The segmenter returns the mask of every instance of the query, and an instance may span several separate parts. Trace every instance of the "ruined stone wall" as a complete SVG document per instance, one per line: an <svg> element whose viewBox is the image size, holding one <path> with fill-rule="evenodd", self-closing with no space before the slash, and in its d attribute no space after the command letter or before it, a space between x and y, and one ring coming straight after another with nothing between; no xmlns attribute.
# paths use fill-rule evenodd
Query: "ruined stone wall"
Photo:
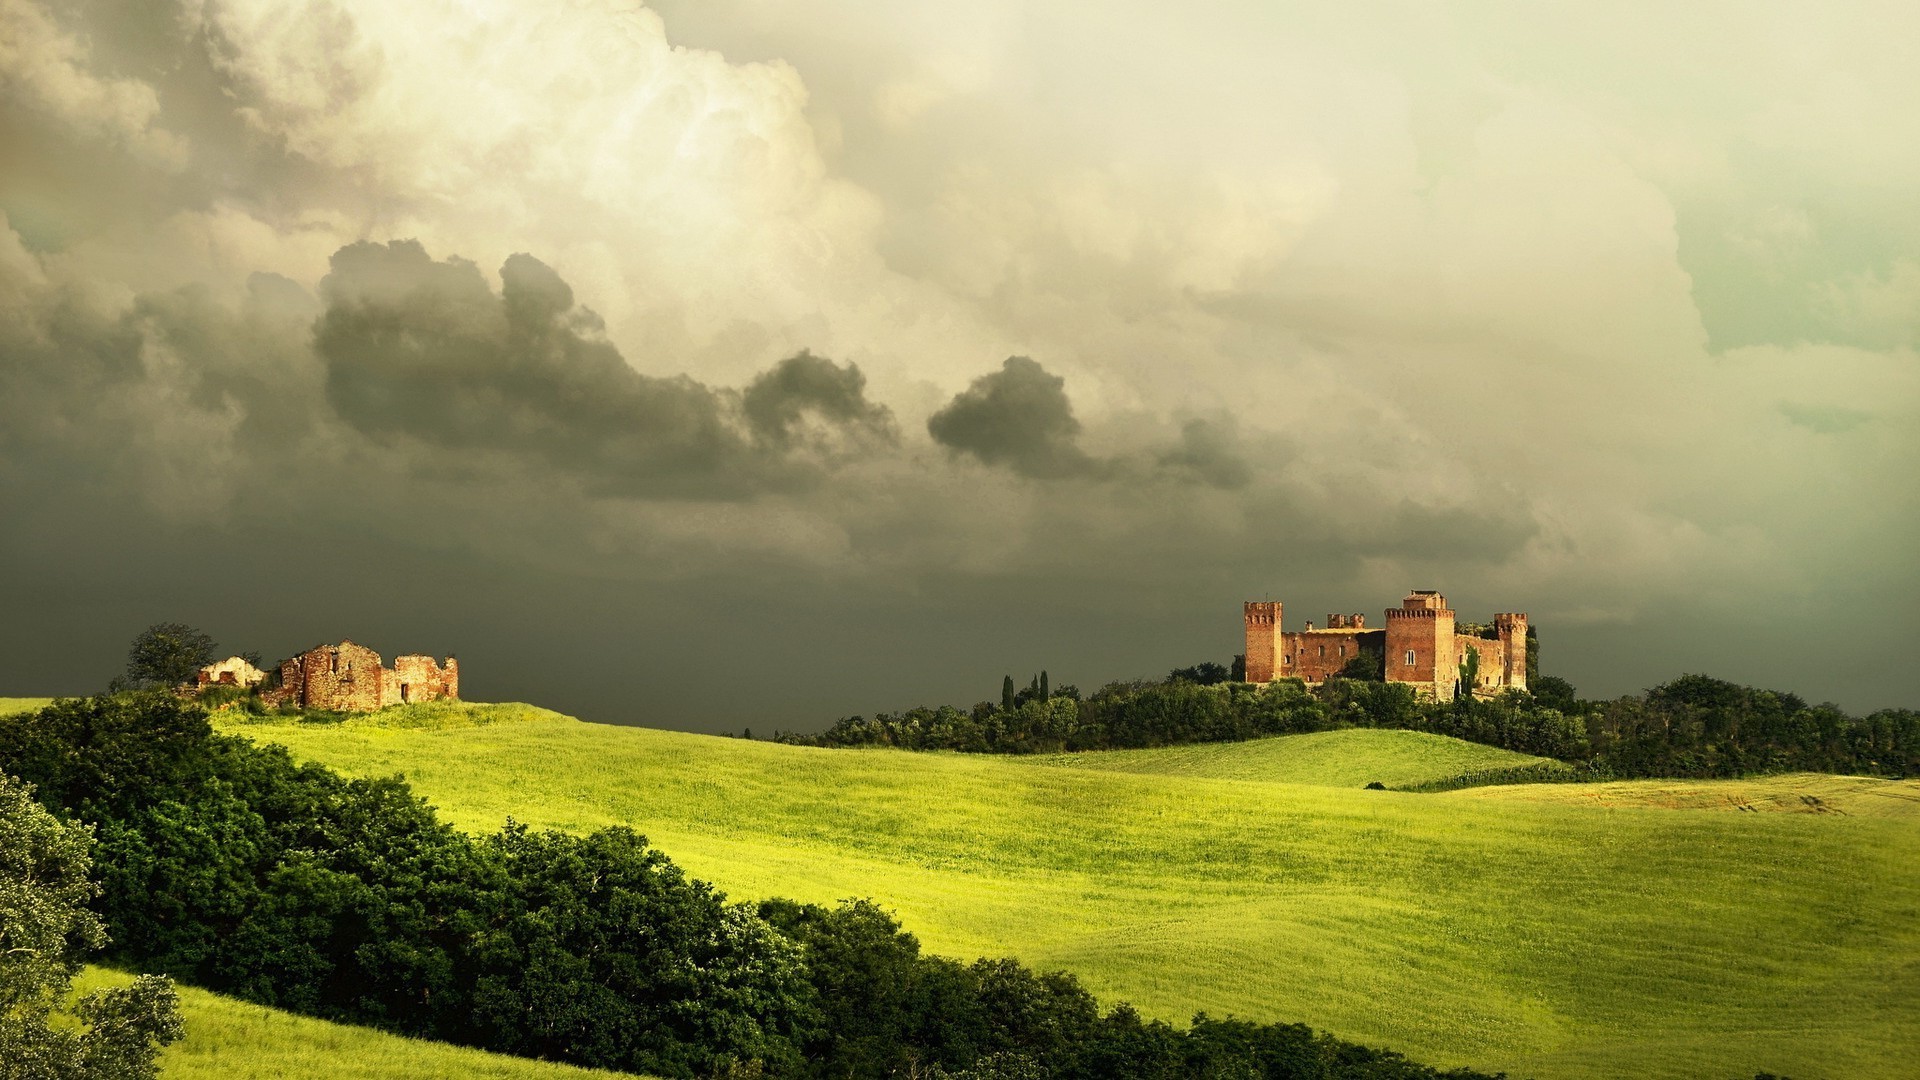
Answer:
<svg viewBox="0 0 1920 1080"><path fill-rule="evenodd" d="M370 710L398 703L458 698L458 661L450 655L443 666L427 655L411 654L397 658L393 668L384 668L378 652L345 640L339 645L323 645L284 660L279 667L279 684L262 690L262 698L269 704L290 704L319 709Z"/></svg>
<svg viewBox="0 0 1920 1080"><path fill-rule="evenodd" d="M267 673L256 667L243 657L235 656L200 668L196 675L196 686L203 687L220 684L247 687L258 685L267 679Z"/></svg>
<svg viewBox="0 0 1920 1080"><path fill-rule="evenodd" d="M411 654L395 658L390 681L391 691L387 699L388 704L430 701L443 698L458 699L457 661L450 657L444 670L430 655Z"/></svg>
<svg viewBox="0 0 1920 1080"><path fill-rule="evenodd" d="M382 659L376 651L344 640L340 645L319 647L301 655L300 703L308 707L348 711L377 709L383 705L383 676Z"/></svg>
<svg viewBox="0 0 1920 1080"><path fill-rule="evenodd" d="M1364 649L1377 651L1384 647L1385 630L1349 629L1315 629L1283 634L1281 676L1299 678L1311 683L1317 683L1338 674L1344 666Z"/></svg>
<svg viewBox="0 0 1920 1080"><path fill-rule="evenodd" d="M1274 601L1250 601L1243 604L1243 614L1245 633L1245 647L1246 681L1253 683L1265 683L1281 676L1281 651L1282 603Z"/></svg>

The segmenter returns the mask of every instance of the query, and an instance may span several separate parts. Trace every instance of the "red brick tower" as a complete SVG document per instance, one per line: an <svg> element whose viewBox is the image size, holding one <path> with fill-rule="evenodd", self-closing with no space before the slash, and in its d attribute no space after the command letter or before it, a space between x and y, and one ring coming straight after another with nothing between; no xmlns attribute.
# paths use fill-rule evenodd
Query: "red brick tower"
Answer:
<svg viewBox="0 0 1920 1080"><path fill-rule="evenodd" d="M1524 690L1528 688L1527 669L1527 642L1528 616L1524 613L1498 613L1493 617L1497 634L1504 647L1505 660L1502 686L1509 688Z"/></svg>
<svg viewBox="0 0 1920 1080"><path fill-rule="evenodd" d="M1386 610L1386 659L1385 676L1387 681L1411 683L1430 692L1437 700L1451 700L1458 677L1457 660L1454 654L1455 611L1447 607L1445 597L1435 591L1416 590L1406 597L1401 608Z"/></svg>
<svg viewBox="0 0 1920 1080"><path fill-rule="evenodd" d="M1280 666L1282 603L1277 601L1249 601L1244 603L1246 680L1251 683L1267 683L1276 678Z"/></svg>

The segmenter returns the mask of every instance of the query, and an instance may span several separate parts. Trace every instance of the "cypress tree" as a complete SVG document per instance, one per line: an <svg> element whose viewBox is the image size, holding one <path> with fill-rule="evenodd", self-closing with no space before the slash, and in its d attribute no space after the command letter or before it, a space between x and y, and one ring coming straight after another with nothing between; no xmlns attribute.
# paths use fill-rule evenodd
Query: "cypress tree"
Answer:
<svg viewBox="0 0 1920 1080"><path fill-rule="evenodd" d="M1040 700L1044 702L1050 700L1049 683L1048 673L1043 669L1040 674L1038 684Z"/></svg>
<svg viewBox="0 0 1920 1080"><path fill-rule="evenodd" d="M1011 713L1014 708L1014 684L1010 674L1003 677L1002 700L1002 711Z"/></svg>

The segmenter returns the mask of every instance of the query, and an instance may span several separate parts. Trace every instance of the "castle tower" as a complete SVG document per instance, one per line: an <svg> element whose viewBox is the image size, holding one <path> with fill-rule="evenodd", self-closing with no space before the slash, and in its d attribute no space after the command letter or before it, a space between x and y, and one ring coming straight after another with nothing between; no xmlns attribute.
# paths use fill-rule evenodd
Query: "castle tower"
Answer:
<svg viewBox="0 0 1920 1080"><path fill-rule="evenodd" d="M1385 676L1387 681L1410 683L1428 691L1437 700L1452 700L1458 678L1458 663L1455 653L1455 612L1447 606L1445 597L1435 591L1417 589L1406 597L1401 608L1386 610L1386 657Z"/></svg>
<svg viewBox="0 0 1920 1080"><path fill-rule="evenodd" d="M1280 668L1281 647L1282 603L1277 601L1249 601L1244 603L1246 680L1251 683L1268 683L1276 678Z"/></svg>
<svg viewBox="0 0 1920 1080"><path fill-rule="evenodd" d="M1527 669L1527 644L1528 616L1524 613L1497 613L1493 619L1497 634L1504 647L1505 660L1502 685L1509 688L1524 690L1528 688Z"/></svg>

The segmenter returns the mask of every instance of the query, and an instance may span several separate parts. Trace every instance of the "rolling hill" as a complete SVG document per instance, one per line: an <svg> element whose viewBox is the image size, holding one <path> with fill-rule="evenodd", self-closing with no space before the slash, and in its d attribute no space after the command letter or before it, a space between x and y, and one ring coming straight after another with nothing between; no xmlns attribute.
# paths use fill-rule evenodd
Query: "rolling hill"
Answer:
<svg viewBox="0 0 1920 1080"><path fill-rule="evenodd" d="M373 1080L621 1080L630 1074L581 1068L407 1038L363 1027L337 1024L260 1006L183 985L179 992L186 1037L161 1053L161 1080ZM108 969L90 968L75 983L80 992L124 981L128 977Z"/></svg>
<svg viewBox="0 0 1920 1080"><path fill-rule="evenodd" d="M1039 765L1159 775L1276 782L1338 787L1361 787L1375 781L1393 789L1473 773L1558 764L1548 759L1426 733L1398 730L1347 729L1238 743L1200 743L1153 749L1061 754L1010 759Z"/></svg>
<svg viewBox="0 0 1920 1080"><path fill-rule="evenodd" d="M1604 802L1569 784L1420 795L1353 787L1361 776L1419 780L1452 774L1481 748L1367 730L1071 760L806 748L581 722L525 706L414 706L336 722L223 718L222 725L356 775L403 773L457 825L490 831L508 818L573 831L627 823L646 833L678 862L742 899L781 895L818 902L867 895L894 909L931 950L961 957L1011 953L1037 966L1072 969L1106 1000L1129 1000L1148 1014L1182 1022L1195 1011L1298 1021L1429 1060L1542 1077L1739 1076L1766 1069L1799 1078L1908 1076L1920 1043L1920 836L1912 816L1669 809L1692 804L1628 784ZM1806 807L1793 793L1812 780L1736 781L1745 806Z"/></svg>

